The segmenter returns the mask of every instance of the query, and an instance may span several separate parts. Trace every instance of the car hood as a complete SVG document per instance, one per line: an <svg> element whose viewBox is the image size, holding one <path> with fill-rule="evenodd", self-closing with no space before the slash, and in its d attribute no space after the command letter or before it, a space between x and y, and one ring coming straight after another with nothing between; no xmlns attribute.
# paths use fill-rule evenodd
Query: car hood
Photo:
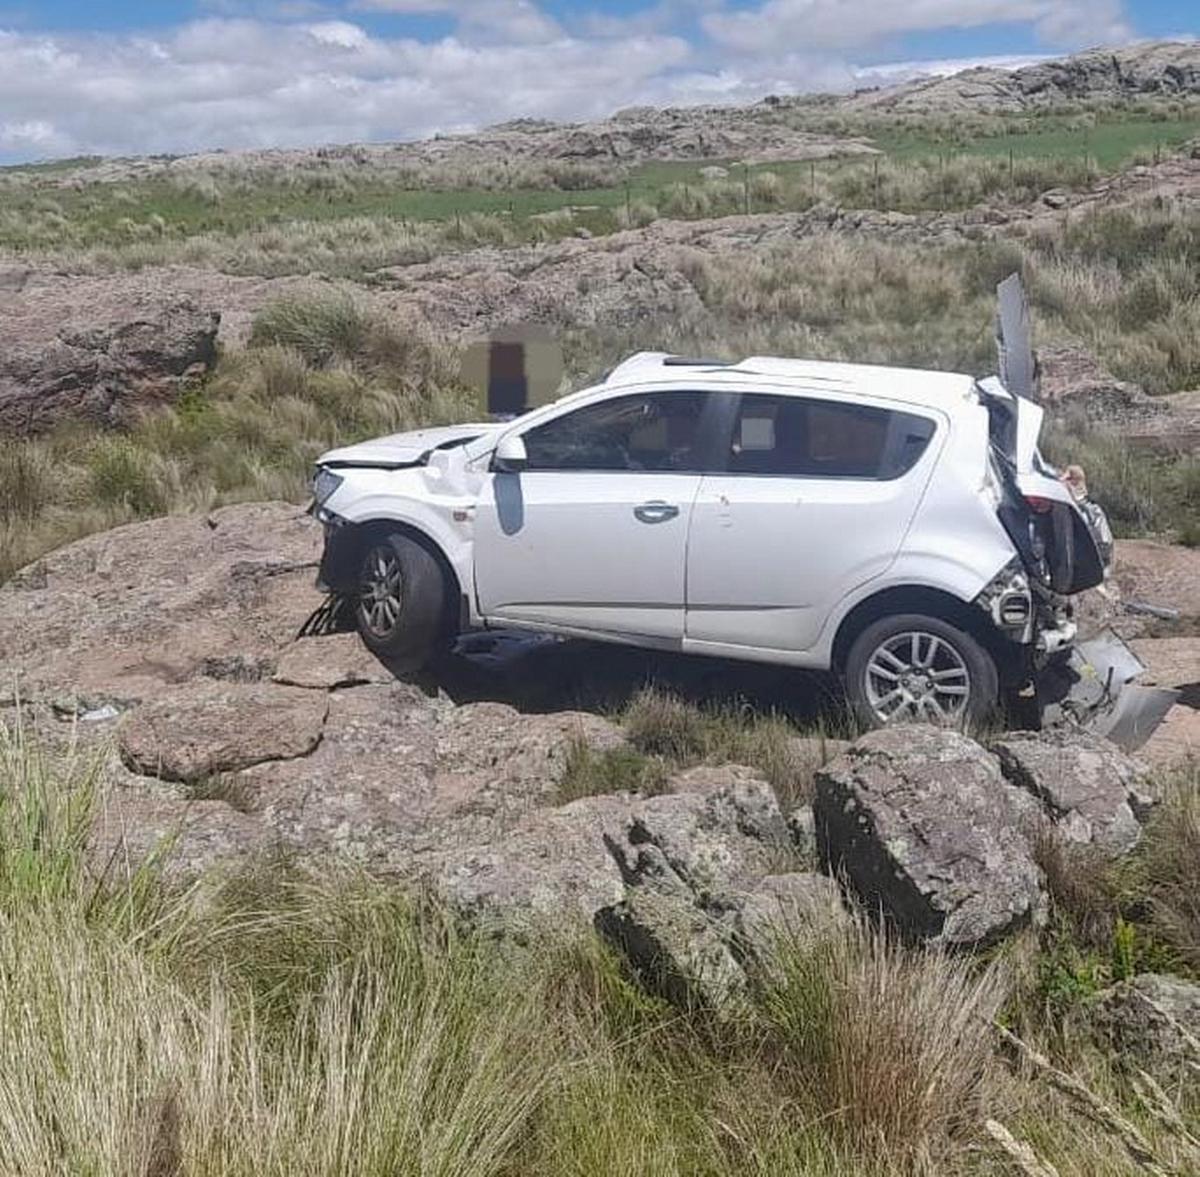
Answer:
<svg viewBox="0 0 1200 1177"><path fill-rule="evenodd" d="M399 433L330 451L319 457L317 465L329 467L367 467L391 469L424 464L432 451L443 449L451 449L487 434L496 432L500 427L494 424L477 423L425 429Z"/></svg>

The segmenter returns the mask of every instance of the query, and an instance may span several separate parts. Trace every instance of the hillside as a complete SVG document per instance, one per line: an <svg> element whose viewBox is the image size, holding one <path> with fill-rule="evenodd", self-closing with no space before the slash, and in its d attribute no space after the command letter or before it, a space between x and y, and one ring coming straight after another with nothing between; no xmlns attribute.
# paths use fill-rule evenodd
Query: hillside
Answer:
<svg viewBox="0 0 1200 1177"><path fill-rule="evenodd" d="M957 111L1019 113L1076 103L1125 103L1148 99L1186 99L1200 94L1200 41L1150 43L1112 49L1097 48L1059 60L1039 62L1014 70L981 67L942 77L923 79L898 86L859 93L844 102L845 109L900 114L942 114Z"/></svg>

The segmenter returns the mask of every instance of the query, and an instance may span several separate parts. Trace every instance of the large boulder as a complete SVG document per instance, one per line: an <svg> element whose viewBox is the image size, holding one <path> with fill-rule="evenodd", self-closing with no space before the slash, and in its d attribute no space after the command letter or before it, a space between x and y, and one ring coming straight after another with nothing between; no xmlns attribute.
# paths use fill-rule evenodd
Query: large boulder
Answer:
<svg viewBox="0 0 1200 1177"><path fill-rule="evenodd" d="M1043 804L1060 836L1072 843L1092 846L1106 855L1117 856L1132 852L1141 838L1140 824L1149 814L1155 800L1144 767L1103 738L1070 727L1038 733L1013 732L991 740L989 746L999 759L1001 770L1009 782L1025 790Z"/></svg>
<svg viewBox="0 0 1200 1177"><path fill-rule="evenodd" d="M1099 1035L1125 1059L1131 1061L1169 1084L1184 1082L1194 1086L1200 1079L1200 986L1177 978L1155 974L1143 974L1107 989L1097 996L1093 1009L1093 1023Z"/></svg>
<svg viewBox="0 0 1200 1177"><path fill-rule="evenodd" d="M1033 858L1030 836L1043 818L1032 796L1006 782L995 760L974 741L958 733L929 726L900 726L869 733L817 774L814 808L818 840L829 872L846 880L870 913L880 913L907 936L964 948L986 945L1040 916L1041 908L1040 872Z"/></svg>
<svg viewBox="0 0 1200 1177"><path fill-rule="evenodd" d="M25 316L8 316L0 330L0 433L25 434L45 430L70 417L107 425L128 424L144 407L172 400L187 381L205 374L215 363L220 313L202 308L186 298L135 301L96 319L90 308L76 308L67 322L54 322L54 334L46 337L39 322L31 336Z"/></svg>

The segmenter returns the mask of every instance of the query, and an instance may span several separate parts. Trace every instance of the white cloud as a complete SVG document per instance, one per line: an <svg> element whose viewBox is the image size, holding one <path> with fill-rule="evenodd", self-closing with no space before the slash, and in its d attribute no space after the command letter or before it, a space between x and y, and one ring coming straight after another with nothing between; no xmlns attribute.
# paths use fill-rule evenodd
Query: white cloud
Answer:
<svg viewBox="0 0 1200 1177"><path fill-rule="evenodd" d="M977 28L1000 23L1031 24L1041 38L1051 43L1073 45L1127 40L1132 34L1126 21L1122 0L902 0L898 3L881 3L877 0L766 0L758 8L716 12L703 17L703 26L716 43L736 52L752 54L772 51L782 44L800 52L860 48L908 33L936 30Z"/></svg>
<svg viewBox="0 0 1200 1177"><path fill-rule="evenodd" d="M358 10L413 15L443 14L453 16L458 24L458 30L463 36L500 40L512 43L527 43L552 40L561 35L561 27L532 0L355 0L353 7Z"/></svg>
<svg viewBox="0 0 1200 1177"><path fill-rule="evenodd" d="M720 0L664 0L628 18L602 18L584 9L563 28L531 0L353 0L357 8L452 15L455 33L434 41L373 35L346 5L325 8L305 0L282 0L321 14L290 22L257 16L202 19L153 34L42 34L0 29L0 160L82 153L128 154L414 138L526 116L571 120L600 117L626 105L753 101L768 93L848 89L971 62L855 68L853 54L871 52L906 31L1021 19L1059 36L1083 10L1084 0L917 0L893 5L857 0L766 0L756 9L731 10ZM1089 0L1090 42L1123 35L1119 0ZM696 44L671 31L691 19L702 19L712 40ZM281 0L244 0L256 12ZM208 0L234 9L242 0Z"/></svg>

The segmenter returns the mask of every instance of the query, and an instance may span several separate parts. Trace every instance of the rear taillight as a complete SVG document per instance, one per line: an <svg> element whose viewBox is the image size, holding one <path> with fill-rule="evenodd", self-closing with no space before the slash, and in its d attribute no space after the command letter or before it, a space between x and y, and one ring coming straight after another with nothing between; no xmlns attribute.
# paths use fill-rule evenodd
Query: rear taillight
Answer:
<svg viewBox="0 0 1200 1177"><path fill-rule="evenodd" d="M1026 495L1025 500L1030 509L1036 514L1047 514L1051 512L1055 504L1053 500L1048 499L1037 496Z"/></svg>

